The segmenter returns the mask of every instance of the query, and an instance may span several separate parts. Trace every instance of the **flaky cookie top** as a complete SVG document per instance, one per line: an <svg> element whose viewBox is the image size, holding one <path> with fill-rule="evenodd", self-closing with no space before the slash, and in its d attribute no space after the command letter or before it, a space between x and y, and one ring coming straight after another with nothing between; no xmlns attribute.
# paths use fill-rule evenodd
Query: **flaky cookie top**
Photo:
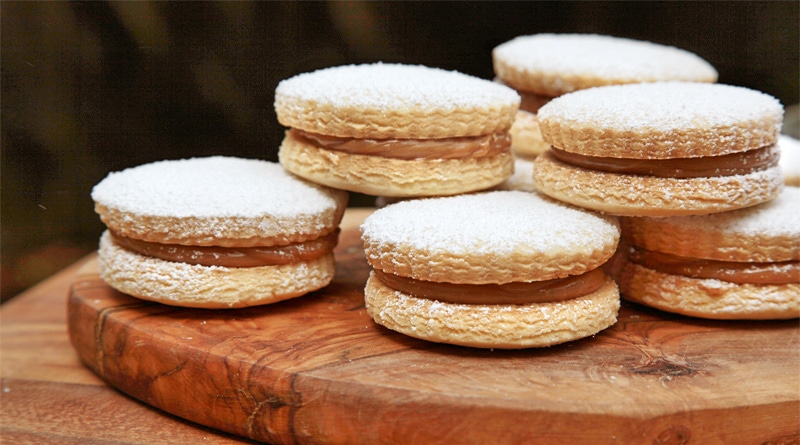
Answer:
<svg viewBox="0 0 800 445"><path fill-rule="evenodd" d="M706 61L691 52L670 46L618 37L589 34L537 34L517 37L496 47L492 53L495 74L505 83L521 91L554 97L573 91L597 86L645 82L666 81L716 82L718 75L716 70Z"/></svg>
<svg viewBox="0 0 800 445"><path fill-rule="evenodd" d="M783 118L783 106L772 96L747 88L727 85L689 82L658 82L598 87L573 92L550 101L537 112L543 139L553 146L566 151L590 156L641 159L665 159L723 155L742 152L775 144L779 136Z"/></svg>
<svg viewBox="0 0 800 445"><path fill-rule="evenodd" d="M377 210L360 226L367 259L371 266L385 272L426 281L477 284L539 281L580 274L599 267L613 255L619 238L619 227L616 219L573 207L534 193L519 191L496 191L447 197L402 201Z"/></svg>
<svg viewBox="0 0 800 445"><path fill-rule="evenodd" d="M108 228L126 237L167 244L231 246L237 247L278 245L313 239L337 229L348 199L346 192L317 185L287 173L279 164L265 161L230 157L215 156L211 157L160 161L110 173L90 192L97 212Z"/></svg>
<svg viewBox="0 0 800 445"><path fill-rule="evenodd" d="M375 63L371 64L338 66L300 74L280 82L276 89L274 104L278 120L282 125L320 134L345 137L383 139L392 138L438 138L482 135L507 131L513 123L520 101L519 95L512 89L500 84L454 71L416 65Z"/></svg>
<svg viewBox="0 0 800 445"><path fill-rule="evenodd" d="M634 217L621 219L623 231L633 244L651 250L693 258L700 258L723 261L762 262L800 261L800 188L786 186L776 199L753 207L708 215L659 218Z"/></svg>

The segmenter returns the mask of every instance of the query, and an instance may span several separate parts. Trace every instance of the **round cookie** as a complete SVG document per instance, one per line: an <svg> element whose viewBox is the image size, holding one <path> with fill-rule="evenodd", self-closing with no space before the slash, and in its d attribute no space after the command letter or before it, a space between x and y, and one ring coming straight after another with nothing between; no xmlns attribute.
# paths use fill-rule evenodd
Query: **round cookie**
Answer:
<svg viewBox="0 0 800 445"><path fill-rule="evenodd" d="M597 86L664 81L716 82L718 75L716 70L707 62L691 52L671 46L617 37L591 34L538 34L517 37L494 48L492 55L495 72L499 80L517 90L551 98L574 91Z"/></svg>
<svg viewBox="0 0 800 445"><path fill-rule="evenodd" d="M717 319L786 319L800 317L800 188L788 187L777 198L764 204L734 211L709 215L660 218L643 218L625 217L621 219L625 241L631 246L619 278L620 289L624 298L666 311L697 317Z"/></svg>
<svg viewBox="0 0 800 445"><path fill-rule="evenodd" d="M497 80L517 90L522 99L516 123L512 129L513 148L516 152L534 156L543 153L549 146L542 138L536 118L537 110L551 99L570 92L593 87L620 84L665 81L716 82L718 77L717 71L707 62L695 54L678 48L649 42L596 34L537 34L517 37L494 48L492 52L493 66Z"/></svg>
<svg viewBox="0 0 800 445"><path fill-rule="evenodd" d="M716 213L756 205L774 198L781 190L783 181L779 165L780 149L776 147L783 117L783 107L774 97L747 88L716 84L677 82L659 82L590 88L561 96L540 109L538 116L544 138L553 147L535 161L533 180L538 190L553 197L581 207L625 216L671 216Z"/></svg>
<svg viewBox="0 0 800 445"><path fill-rule="evenodd" d="M781 157L779 163L783 174L785 186L800 187L800 140L794 138L783 133L779 138L779 144L781 151Z"/></svg>
<svg viewBox="0 0 800 445"><path fill-rule="evenodd" d="M160 161L111 173L93 188L92 193L96 211L107 227L100 241L98 260L101 277L113 288L138 298L179 306L213 308L231 308L265 304L299 296L326 286L333 278L335 265L332 250L338 240L338 229L348 198L347 193L311 183L287 173L279 164L264 161L215 156L211 157Z"/></svg>
<svg viewBox="0 0 800 445"><path fill-rule="evenodd" d="M511 89L500 84L459 73L421 65L375 64L339 66L301 74L280 82L275 93L275 110L280 123L289 128L279 151L279 161L288 170L311 181L341 189L379 196L404 197L450 195L490 188L508 178L513 170L510 129L521 98Z"/></svg>
<svg viewBox="0 0 800 445"><path fill-rule="evenodd" d="M616 219L572 207L535 193L519 191L493 191L455 196L402 201L377 210L363 222L361 229L366 258L373 269L365 288L365 301L368 313L378 324L410 336L431 341L474 347L511 349L548 346L592 335L614 324L619 306L617 284L602 271L602 266L614 253L619 237L619 227Z"/></svg>

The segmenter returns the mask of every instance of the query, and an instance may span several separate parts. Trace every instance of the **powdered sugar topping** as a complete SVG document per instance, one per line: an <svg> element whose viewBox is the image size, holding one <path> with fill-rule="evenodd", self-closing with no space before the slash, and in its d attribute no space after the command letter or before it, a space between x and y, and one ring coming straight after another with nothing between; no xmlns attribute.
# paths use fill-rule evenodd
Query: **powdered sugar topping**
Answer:
<svg viewBox="0 0 800 445"><path fill-rule="evenodd" d="M638 81L682 80L691 81L715 81L718 73L710 64L695 54L675 47L648 42L609 36L586 34L538 34L518 37L496 47L493 53L496 58L501 58L505 64L512 66L533 76L543 73L551 75L574 76L587 76L600 79L607 83L626 83Z"/></svg>
<svg viewBox="0 0 800 445"><path fill-rule="evenodd" d="M427 66L377 63L360 65L347 65L321 69L313 72L300 74L280 82L275 91L276 102L287 99L311 101L332 106L343 105L371 110L405 110L435 108L442 111L465 108L483 108L490 104L513 106L519 103L519 95L513 90L500 84L461 73Z"/></svg>
<svg viewBox="0 0 800 445"><path fill-rule="evenodd" d="M611 219L548 199L536 193L517 191L495 191L449 197L404 201L379 209L367 218L360 228L364 236L382 243L399 245L431 252L440 252L454 255L471 254L503 255L528 251L557 258L561 253L574 251L578 248L599 251L616 241L620 233L616 222Z"/></svg>
<svg viewBox="0 0 800 445"><path fill-rule="evenodd" d="M266 214L281 218L321 214L336 208L337 202L334 195L343 193L313 184L287 173L279 164L265 161L216 156L212 157L160 161L111 173L93 188L91 196L98 203L111 208L140 215L180 217L258 217Z"/></svg>
<svg viewBox="0 0 800 445"><path fill-rule="evenodd" d="M643 130L665 132L673 130L699 129L732 126L754 122L771 122L779 130L783 117L783 107L775 97L747 88L727 85L686 82L657 82L650 83L596 87L578 91L558 97L542 107L537 114L540 121L554 120L578 126L583 125L620 130Z"/></svg>

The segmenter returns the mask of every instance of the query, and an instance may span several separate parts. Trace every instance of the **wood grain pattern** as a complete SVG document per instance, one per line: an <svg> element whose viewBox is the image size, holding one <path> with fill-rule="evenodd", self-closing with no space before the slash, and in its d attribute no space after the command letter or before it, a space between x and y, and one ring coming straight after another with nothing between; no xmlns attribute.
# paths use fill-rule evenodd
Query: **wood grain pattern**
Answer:
<svg viewBox="0 0 800 445"><path fill-rule="evenodd" d="M68 308L70 337L80 359L103 380L145 403L207 427L258 440L281 444L306 443L529 443L533 438L550 443L796 443L800 438L800 335L797 320L776 322L717 322L670 315L624 303L617 325L593 337L545 349L514 351L481 350L424 342L375 326L363 307L363 287L369 269L363 255L356 222L365 215L349 218L336 251L338 268L334 282L324 290L296 299L264 307L222 311L175 308L138 300L109 289L92 271L79 275L71 289Z"/></svg>
<svg viewBox="0 0 800 445"><path fill-rule="evenodd" d="M168 414L137 401L109 386L84 366L71 346L67 331L67 299L70 285L74 282L76 275L89 258L86 258L63 270L28 291L0 305L0 430L0 443L5 444L144 444L167 443L174 445L203 443L219 445L253 443L252 441L213 430Z"/></svg>

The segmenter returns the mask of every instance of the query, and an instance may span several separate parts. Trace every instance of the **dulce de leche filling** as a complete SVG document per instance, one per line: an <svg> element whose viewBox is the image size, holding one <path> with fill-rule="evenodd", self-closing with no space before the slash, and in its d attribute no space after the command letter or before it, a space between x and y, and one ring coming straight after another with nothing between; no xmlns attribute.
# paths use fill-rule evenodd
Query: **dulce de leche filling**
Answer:
<svg viewBox="0 0 800 445"><path fill-rule="evenodd" d="M599 289L605 281L606 275L599 268L583 274L564 278L535 282L517 282L501 284L461 284L423 281L387 273L374 269L375 276L386 286L399 292L417 297L448 303L463 304L525 304L563 301L586 295Z"/></svg>
<svg viewBox="0 0 800 445"><path fill-rule="evenodd" d="M195 265L233 267L255 267L291 264L316 259L332 251L338 241L339 229L328 234L305 242L274 246L262 247L258 246L241 248L212 246L194 246L171 244L163 244L128 238L109 230L114 242L122 247L143 255L173 262L181 262Z"/></svg>
<svg viewBox="0 0 800 445"><path fill-rule="evenodd" d="M742 262L720 261L692 258L641 249L634 249L629 255L629 261L653 270L668 274L704 279L713 279L740 284L787 284L800 282L800 261L770 262Z"/></svg>
<svg viewBox="0 0 800 445"><path fill-rule="evenodd" d="M520 109L521 110L536 114L540 108L546 104L553 99L553 97L541 95L529 92L525 92L517 90L517 91L521 98Z"/></svg>
<svg viewBox="0 0 800 445"><path fill-rule="evenodd" d="M693 158L665 159L646 159L612 158L589 156L568 152L554 147L550 148L552 155L560 161L580 167L600 171L623 174L652 176L666 178L686 178L713 177L741 175L767 169L779 165L780 151L776 146L772 145L749 151L724 155Z"/></svg>
<svg viewBox="0 0 800 445"><path fill-rule="evenodd" d="M366 139L339 137L318 134L296 129L289 129L289 136L305 143L325 149L338 151L351 154L356 154L408 160L421 159L453 159L489 157L511 150L511 138L508 132L470 137L461 137L430 139Z"/></svg>

